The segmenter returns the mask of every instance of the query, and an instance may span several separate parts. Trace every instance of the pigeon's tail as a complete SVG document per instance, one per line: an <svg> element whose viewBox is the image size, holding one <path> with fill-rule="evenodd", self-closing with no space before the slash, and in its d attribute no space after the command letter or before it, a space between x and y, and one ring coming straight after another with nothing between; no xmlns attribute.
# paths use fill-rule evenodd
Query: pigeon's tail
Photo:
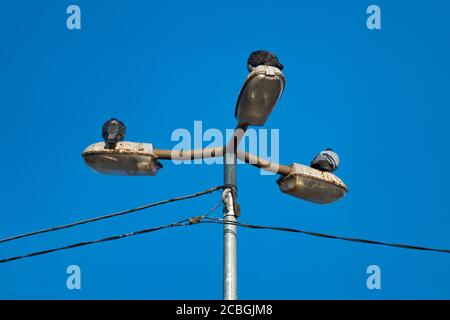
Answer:
<svg viewBox="0 0 450 320"><path fill-rule="evenodd" d="M330 165L331 164L325 161L317 161L312 163L311 164L310 166L315 169L322 171L326 171L330 172L332 170Z"/></svg>
<svg viewBox="0 0 450 320"><path fill-rule="evenodd" d="M105 142L105 147L103 148L108 149L115 149L117 145L117 143L115 142Z"/></svg>
<svg viewBox="0 0 450 320"><path fill-rule="evenodd" d="M310 167L316 169L320 169L320 165L319 164L315 162L311 162Z"/></svg>

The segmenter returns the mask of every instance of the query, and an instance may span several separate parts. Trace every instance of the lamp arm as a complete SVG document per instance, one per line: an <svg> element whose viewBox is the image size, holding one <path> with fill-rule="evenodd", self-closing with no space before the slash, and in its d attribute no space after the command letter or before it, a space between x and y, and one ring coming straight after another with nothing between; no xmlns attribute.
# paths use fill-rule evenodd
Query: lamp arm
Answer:
<svg viewBox="0 0 450 320"><path fill-rule="evenodd" d="M244 124L245 125L239 125L235 130L233 136L227 144L223 146L198 149L188 150L177 150L153 149L154 154L160 159L167 160L188 160L212 158L219 157L223 157L224 153L227 148L233 150L233 141L236 147L237 158L246 163L267 171L283 175L287 175L291 172L292 168L289 166L278 164L259 157L250 153L239 150L237 148L245 134L248 126Z"/></svg>
<svg viewBox="0 0 450 320"><path fill-rule="evenodd" d="M206 148L189 150L175 150L157 149L153 149L153 153L160 159L167 160L187 160L202 159L220 157L224 156L225 149L229 150L232 153L234 148L236 150L239 144L244 136L247 129L248 125L244 124L242 125L238 125L234 131L233 135L227 144L223 146Z"/></svg>

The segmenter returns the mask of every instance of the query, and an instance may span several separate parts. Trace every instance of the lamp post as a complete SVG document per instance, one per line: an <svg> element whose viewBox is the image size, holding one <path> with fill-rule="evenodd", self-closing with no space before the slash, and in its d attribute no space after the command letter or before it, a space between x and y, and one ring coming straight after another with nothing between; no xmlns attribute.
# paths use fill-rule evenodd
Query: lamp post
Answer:
<svg viewBox="0 0 450 320"><path fill-rule="evenodd" d="M237 227L234 223L240 215L240 208L237 202L237 192L236 169L238 159L261 169L281 175L277 182L282 192L307 201L321 204L334 202L344 196L348 190L344 183L332 173L319 171L310 167L295 163L289 166L274 163L237 148L249 125L260 126L264 124L281 96L285 86L285 78L283 74L277 67L261 65L253 69L247 77L240 92L235 111L237 126L232 137L226 145L218 147L181 151L162 149L154 149L152 144L122 141L117 143L113 149L103 142L95 143L86 148L82 155L87 165L95 171L104 174L127 175L155 175L162 166L159 160L188 160L220 157L224 158L224 190L222 194L222 200L224 205L223 254L223 298L227 300L237 300Z"/></svg>
<svg viewBox="0 0 450 320"><path fill-rule="evenodd" d="M223 218L225 222L223 226L223 296L225 300L237 300L237 226L232 222L236 222L239 214L235 209L237 206L237 198L232 196L236 193L236 160L237 162L236 152L225 152L224 157L224 185L231 187L226 189L222 192L222 200L224 204Z"/></svg>

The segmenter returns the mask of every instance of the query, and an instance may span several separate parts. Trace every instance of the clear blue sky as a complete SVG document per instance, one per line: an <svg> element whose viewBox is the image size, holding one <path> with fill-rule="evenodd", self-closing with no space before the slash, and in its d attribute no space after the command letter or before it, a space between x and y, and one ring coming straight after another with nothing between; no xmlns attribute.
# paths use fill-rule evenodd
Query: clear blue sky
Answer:
<svg viewBox="0 0 450 320"><path fill-rule="evenodd" d="M2 125L0 233L2 237L99 215L205 189L222 183L222 166L176 166L168 162L156 177L119 177L98 175L85 166L80 154L87 145L100 140L101 124L110 117L117 117L127 123L129 140L151 142L158 148L172 148L171 133L176 128L192 129L194 120L202 120L204 128L234 128L234 104L245 76L247 55L256 48L275 51L285 66L287 89L265 127L280 129L281 163L308 163L317 151L330 146L341 155L341 166L337 173L351 189L347 197L336 203L319 207L279 193L274 176L262 176L253 167L239 166L238 176L243 222L287 226L321 232L395 242L450 248L450 212L448 203L450 99L449 89L450 61L449 25L450 5L448 1L375 1L382 9L382 30L372 32L366 28L367 1L167 1L76 1L82 12L82 30L69 32L66 27L66 8L72 1L5 1L0 9L0 117ZM222 227L207 225L172 230L76 249L0 265L0 298L127 299L220 299L222 295ZM239 229L239 297L243 299L337 299L450 298L450 255L372 246L277 232ZM218 202L219 194L161 207L146 212L0 245L0 258L164 224L204 212ZM69 291L66 287L66 266L78 264L82 271L82 290ZM380 265L382 273L382 290L366 289L367 265Z"/></svg>

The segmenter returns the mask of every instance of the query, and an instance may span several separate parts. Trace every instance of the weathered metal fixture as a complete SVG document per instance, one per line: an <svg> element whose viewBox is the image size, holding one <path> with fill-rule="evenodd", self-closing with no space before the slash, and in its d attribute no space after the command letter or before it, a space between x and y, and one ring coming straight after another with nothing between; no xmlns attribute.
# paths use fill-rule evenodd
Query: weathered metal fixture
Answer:
<svg viewBox="0 0 450 320"><path fill-rule="evenodd" d="M282 192L304 200L320 204L331 203L343 197L348 191L348 189L341 179L340 179L332 173L320 171L305 165L295 163L291 165L292 170L288 175L284 176L277 180L279 187Z"/></svg>
<svg viewBox="0 0 450 320"><path fill-rule="evenodd" d="M118 142L114 149L107 149L104 142L100 142L93 144L86 148L82 154L84 160L89 167L95 171L104 174L115 175L138 176L154 176L162 166L158 160L158 157L154 154L152 144L146 143L141 143L122 141L123 142Z"/></svg>

